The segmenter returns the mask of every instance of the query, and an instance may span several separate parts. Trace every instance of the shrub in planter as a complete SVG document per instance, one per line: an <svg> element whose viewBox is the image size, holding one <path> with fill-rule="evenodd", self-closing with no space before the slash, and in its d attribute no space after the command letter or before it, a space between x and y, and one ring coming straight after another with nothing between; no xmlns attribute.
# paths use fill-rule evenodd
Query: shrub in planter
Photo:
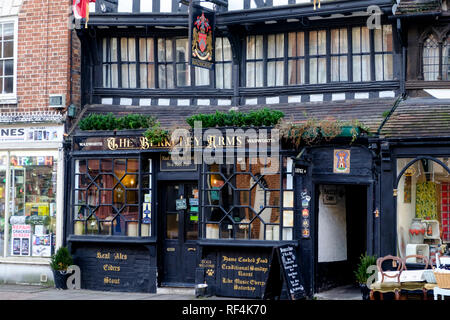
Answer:
<svg viewBox="0 0 450 320"><path fill-rule="evenodd" d="M53 272L55 285L56 289L68 289L66 284L67 280L70 275L67 271L68 267L73 264L73 259L69 251L66 247L60 247L56 252L51 258L50 266Z"/></svg>
<svg viewBox="0 0 450 320"><path fill-rule="evenodd" d="M376 265L376 260L377 260L376 256L372 256L365 254L360 256L360 261L357 266L357 268L354 272L356 279L356 280L359 284L361 291L363 300L368 300L369 296L370 288L367 287L367 281L369 276L367 272L367 269L372 265Z"/></svg>

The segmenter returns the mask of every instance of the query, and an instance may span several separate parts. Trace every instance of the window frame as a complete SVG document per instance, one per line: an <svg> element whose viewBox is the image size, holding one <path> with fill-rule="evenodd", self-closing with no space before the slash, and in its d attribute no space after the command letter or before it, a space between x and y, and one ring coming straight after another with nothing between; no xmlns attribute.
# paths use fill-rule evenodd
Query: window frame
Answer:
<svg viewBox="0 0 450 320"><path fill-rule="evenodd" d="M252 207L250 201L248 205L242 203L234 196L236 191L239 192L239 198L242 192L249 192L249 202L252 197L251 192L257 186L262 184L266 175L260 175L252 173L252 166L258 166L259 162L256 164L251 164L250 158L246 156L246 166L245 170L232 170L230 177L225 177L224 184L219 190L209 186L207 179L221 171L215 172L208 169L209 164L203 163L200 171L201 212L199 240L243 241L261 242L272 241L292 241L295 237L296 224L294 212L294 203L290 206L285 206L285 199L284 197L286 192L292 193L292 200L294 199L293 170L293 165L289 161L289 156L285 154L279 154L276 158L279 163L279 167L276 173L272 174L278 177L278 187L275 189L263 187L264 193L269 192L279 192L279 197L276 204L273 205L267 204L257 213L252 209L253 214L252 223L240 221L236 222L233 215L236 209L238 210ZM212 204L207 201L209 192L219 192L228 183L234 184L232 199L230 210L223 209L220 199L218 204ZM238 188L235 182L237 175L249 175L250 179L255 178L255 183L250 187L246 189ZM265 209L278 209L279 215L279 222L262 221L260 217ZM224 221L232 221L233 236L229 238L221 237L221 228ZM263 239L254 239L251 234L251 230L255 221L259 224L264 225L263 233ZM219 221L207 220L207 214L208 208L218 208L223 215ZM279 230L278 239L267 239L267 226L278 226ZM207 225L216 225L220 228L218 238L207 237ZM292 226L285 226L284 216L286 212L292 212ZM237 237L237 231L242 225L247 226L249 233L244 233L246 237ZM233 163L223 162L223 164L218 164L219 168L224 165L226 166L231 165L232 168L239 166L238 159L234 156ZM285 229L290 229L290 239L284 239L284 233ZM268 200L264 198L264 203Z"/></svg>
<svg viewBox="0 0 450 320"><path fill-rule="evenodd" d="M18 69L17 71L18 49L18 16L14 17L4 17L0 18L0 24L4 24L13 23L13 39L14 43L13 48L13 92L9 93L2 93L0 90L0 103L17 103L17 75Z"/></svg>
<svg viewBox="0 0 450 320"><path fill-rule="evenodd" d="M435 32L428 30L424 33L419 42L419 58L420 72L418 76L419 80L422 80L427 82L446 81L450 81L450 30L446 28L446 30L438 34ZM425 79L424 51L427 47L425 45L427 41L433 35L436 45L437 43L438 60L437 64L433 64L432 66L437 66L438 68L437 75L436 79L429 80ZM448 54L446 58L444 56L446 49Z"/></svg>
<svg viewBox="0 0 450 320"><path fill-rule="evenodd" d="M381 26L392 26L392 51L375 51L375 34L374 30L368 29L369 40L368 38L369 52L362 52L353 53L353 47L352 34L353 28L357 28L361 29L367 27L364 25L351 25L343 27L336 26L330 27L320 27L312 29L296 29L280 32L269 32L262 34L249 33L244 38L242 66L243 70L241 83L245 89L261 88L267 85L267 77L268 61L271 60L267 58L268 50L268 35L284 34L285 49L284 54L284 80L283 84L275 87L292 87L304 85L321 85L328 84L333 85L346 83L347 84L355 83L374 82L397 81L396 77L395 66L393 65L391 79L386 76L383 69L383 80L376 80L375 69L375 55L380 54L384 56L392 53L392 59L395 59L394 25L386 23ZM254 37L259 35L263 37L263 58L257 61L263 61L263 86L259 87L255 86L247 86L247 63L255 61L252 59L247 59L247 38L251 36ZM366 80L354 81L353 72L353 58L356 56L368 56L370 75ZM331 71L331 63L332 57L347 57L347 80L332 81ZM332 30L340 30L347 29L347 36L342 38L347 42L347 53L333 54L331 48L331 38ZM326 82L311 83L311 59L322 59L326 58ZM312 32L319 32L325 30L326 44L326 50L325 54L316 54L312 55L310 51L310 36ZM289 34L294 33L296 42L299 35L302 31L304 35L304 41L303 45L304 49L303 56L290 56L289 49ZM296 84L290 84L289 63L295 61L295 66L300 61L304 61L304 83L299 83L296 71ZM360 38L362 33L360 31Z"/></svg>
<svg viewBox="0 0 450 320"><path fill-rule="evenodd" d="M154 210L154 182L155 178L154 161L152 158L148 158L137 155L126 154L111 156L98 154L94 155L74 157L72 160L72 167L76 169L76 163L80 161L86 161L86 173L78 172L75 170L71 173L72 183L70 194L69 210L71 223L68 229L68 235L78 237L120 237L128 239L139 238L150 238L154 237L155 223L156 222ZM78 178L88 173L87 166L89 165L89 161L99 161L98 173L90 180L95 181L100 175L113 175L118 180L113 187L109 188L105 187L97 188L98 196L98 203L95 207L94 211L89 213L81 219L75 218L77 208L82 206L77 199L77 190L87 194L89 185L93 183L88 181L85 187L77 186ZM136 204L128 204L125 201L121 208L115 208L112 198L111 203L102 204L100 200L102 190L111 191L114 199L114 190L118 185L128 175L134 175L138 177L137 186L133 188L124 188L125 195L128 190L137 192ZM110 235L101 233L100 228L101 223L107 220L96 216L97 222L97 229L96 233L92 234L87 233L87 223L92 215L101 207L111 207L114 218L111 222L112 229L112 221L116 220L118 216L124 221L124 230L119 233L111 232ZM151 194L151 222L149 230L150 235L142 235L143 216L142 215L145 196L149 191ZM116 177L114 174L114 160L126 160L125 170L122 177ZM137 220L129 220L122 215L128 206L137 208ZM137 236L128 236L127 223L131 221L135 221L138 225ZM128 172L128 160L134 160L138 162L138 170L135 172ZM101 164L102 160L112 160L112 166L110 171L103 171ZM75 234L75 226L78 221L83 222L84 229L82 234ZM149 170L145 172L145 162L149 163ZM144 179L149 179L148 187L145 188Z"/></svg>
<svg viewBox="0 0 450 320"><path fill-rule="evenodd" d="M190 66L188 54L184 62L178 60L176 55L177 41L181 39L188 40L185 36L163 36L159 37L155 35L148 36L144 35L133 35L129 36L121 34L116 36L101 36L99 42L101 46L99 50L101 57L101 89L137 89L152 90L156 89L169 90L199 88L215 88L215 69L208 70L209 84L205 85L197 85L196 72L196 67ZM122 79L122 69L124 65L130 65L132 64L136 65L136 86L132 88L128 86L124 87ZM135 44L135 61L122 61L122 39L129 39L133 37ZM140 69L141 65L152 65L154 66L154 87L148 87L148 79L146 88L141 86L141 74ZM113 38L117 39L117 62L113 62L104 58L105 51L103 47L105 43L105 38L109 50L111 41ZM110 85L106 87L104 74L106 65L110 66L116 63L118 71L117 87L112 87L112 73L109 77ZM189 70L189 85L178 86L177 72L179 65L185 65ZM148 40L152 38L153 44L153 61L148 61L148 59L141 59L140 55L141 51L141 41L145 39L147 55L148 53ZM164 50L166 57L163 61L159 59L159 48L158 46L160 41L164 42ZM160 69L161 66L165 66L166 77L165 86L161 86ZM174 86L167 87L167 67L172 67L172 74L170 74L170 82ZM167 45L170 40L170 47L172 51L171 60L167 62ZM227 63L232 63L232 61L227 61ZM128 76L128 81L131 79ZM108 70L112 70L110 67Z"/></svg>

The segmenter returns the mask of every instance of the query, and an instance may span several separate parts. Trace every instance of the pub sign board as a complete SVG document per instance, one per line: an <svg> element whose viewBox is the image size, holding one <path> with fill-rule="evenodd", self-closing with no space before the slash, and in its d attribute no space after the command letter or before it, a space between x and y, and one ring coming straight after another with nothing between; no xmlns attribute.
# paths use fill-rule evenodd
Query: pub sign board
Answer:
<svg viewBox="0 0 450 320"><path fill-rule="evenodd" d="M253 250L244 249L240 250L222 250L217 253L215 294L219 296L243 298L256 299L261 298L264 291L269 270L269 264L270 252L266 249L260 249L253 248ZM212 272L212 267L208 269Z"/></svg>
<svg viewBox="0 0 450 320"><path fill-rule="evenodd" d="M215 23L215 12L196 4L191 1L189 9L189 28L190 64L193 66L212 70L214 66L215 56L215 39L214 35Z"/></svg>
<svg viewBox="0 0 450 320"><path fill-rule="evenodd" d="M137 245L102 245L82 243L82 245L73 243L72 247L74 263L79 266L82 274L81 281L81 288L91 290L111 291L122 292L135 292L156 293L156 268L152 268L151 254L145 246Z"/></svg>
<svg viewBox="0 0 450 320"><path fill-rule="evenodd" d="M298 259L296 253L295 246L288 244L286 245L280 246L273 248L269 273L263 297L263 299L280 299L283 281L286 284L288 292L289 299L294 300L302 299L306 297Z"/></svg>

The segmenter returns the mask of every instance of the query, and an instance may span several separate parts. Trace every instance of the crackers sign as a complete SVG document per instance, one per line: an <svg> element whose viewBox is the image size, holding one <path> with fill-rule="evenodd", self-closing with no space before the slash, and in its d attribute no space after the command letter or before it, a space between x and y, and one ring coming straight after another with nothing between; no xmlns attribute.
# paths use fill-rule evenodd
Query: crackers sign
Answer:
<svg viewBox="0 0 450 320"><path fill-rule="evenodd" d="M189 36L191 52L190 53L190 62L192 66L204 68L211 70L214 66L215 52L215 41L214 37L215 19L215 12L194 4L191 1L190 8L190 23L189 27L190 29Z"/></svg>

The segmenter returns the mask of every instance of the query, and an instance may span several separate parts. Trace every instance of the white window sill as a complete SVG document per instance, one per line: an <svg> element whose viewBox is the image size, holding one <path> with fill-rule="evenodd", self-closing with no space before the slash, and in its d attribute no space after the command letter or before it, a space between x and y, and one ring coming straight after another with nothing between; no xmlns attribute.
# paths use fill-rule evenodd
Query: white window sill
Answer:
<svg viewBox="0 0 450 320"><path fill-rule="evenodd" d="M9 96L4 96L0 95L0 105L9 104L16 104L18 103L17 98L15 95Z"/></svg>
<svg viewBox="0 0 450 320"><path fill-rule="evenodd" d="M50 263L50 258L41 258L35 257L37 258L29 257L6 257L4 258L0 258L0 264L6 263L15 264L20 264L49 265Z"/></svg>

